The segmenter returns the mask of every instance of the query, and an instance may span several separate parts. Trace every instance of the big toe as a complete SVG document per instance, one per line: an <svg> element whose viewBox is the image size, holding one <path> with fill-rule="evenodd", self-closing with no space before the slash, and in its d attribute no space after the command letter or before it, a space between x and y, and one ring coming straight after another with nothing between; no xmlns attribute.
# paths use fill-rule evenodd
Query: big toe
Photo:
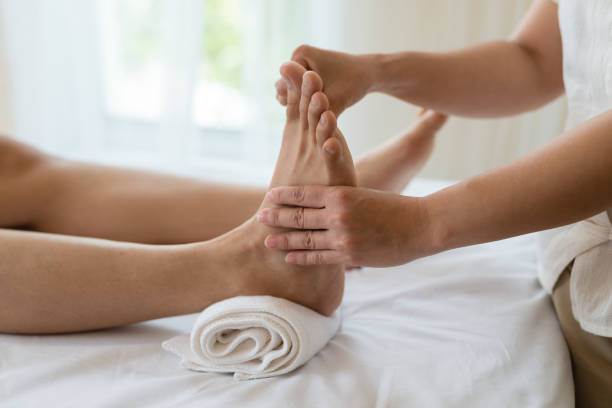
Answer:
<svg viewBox="0 0 612 408"><path fill-rule="evenodd" d="M287 110L287 117L293 119L299 117L299 106L301 94L302 78L306 71L304 67L294 62L286 62L280 66L280 74L286 80L287 94L286 102Z"/></svg>
<svg viewBox="0 0 612 408"><path fill-rule="evenodd" d="M325 161L325 164L328 175L328 185L336 185L355 186L355 179L352 161L338 138L334 137L330 137L323 145L323 153Z"/></svg>

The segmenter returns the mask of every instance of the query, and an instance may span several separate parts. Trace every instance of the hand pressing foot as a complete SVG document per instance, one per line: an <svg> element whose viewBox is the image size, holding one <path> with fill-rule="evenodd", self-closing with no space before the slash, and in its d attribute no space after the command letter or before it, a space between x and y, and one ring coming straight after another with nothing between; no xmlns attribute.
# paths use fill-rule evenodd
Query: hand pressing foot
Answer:
<svg viewBox="0 0 612 408"><path fill-rule="evenodd" d="M219 299L242 295L268 295L285 298L308 307L322 314L329 315L340 305L344 288L344 270L342 265L310 266L287 265L282 252L268 250L264 244L265 237L279 229L271 229L253 218L232 231L206 244L225 261L219 265L227 271L222 282L215 283L219 289ZM297 63L286 63L281 68L281 73L288 85L287 93L286 124L280 151L270 187L315 184L356 186L356 175L350 152L344 138L337 128L335 115L329 109L329 101L322 92L323 84L317 73L307 71ZM259 209L275 207L266 197Z"/></svg>
<svg viewBox="0 0 612 408"><path fill-rule="evenodd" d="M356 164L357 177L359 186L399 193L404 190L409 182L422 168L432 153L436 134L447 120L447 116L428 110L423 109L419 114L416 121L406 132L384 144L380 147L362 157Z"/></svg>

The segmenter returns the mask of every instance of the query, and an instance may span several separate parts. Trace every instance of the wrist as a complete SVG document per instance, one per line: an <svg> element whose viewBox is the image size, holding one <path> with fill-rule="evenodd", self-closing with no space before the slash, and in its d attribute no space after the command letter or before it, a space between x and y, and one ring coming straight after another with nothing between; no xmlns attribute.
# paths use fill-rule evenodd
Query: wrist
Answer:
<svg viewBox="0 0 612 408"><path fill-rule="evenodd" d="M434 193L421 199L425 219L427 220L425 235L427 242L427 247L431 249L431 254L445 251L452 248L453 234L452 224L450 221L447 209L449 208L442 194Z"/></svg>
<svg viewBox="0 0 612 408"><path fill-rule="evenodd" d="M441 224L437 220L428 197L420 197L400 196L401 207L394 222L399 233L397 240L400 244L399 250L401 254L401 259L402 263L410 262L415 259L435 254L444 250L445 234Z"/></svg>
<svg viewBox="0 0 612 408"><path fill-rule="evenodd" d="M388 59L387 54L377 53L375 54L368 54L363 56L367 74L368 88L368 93L379 92L384 92L385 86L385 72L387 68Z"/></svg>
<svg viewBox="0 0 612 408"><path fill-rule="evenodd" d="M379 54L372 54L368 55L369 60L368 64L371 77L371 85L369 91L371 93L375 92L387 94L398 97L405 98L409 97L415 93L423 80L420 76L422 73L422 67L425 62L423 58L425 54L414 52L405 52L401 53Z"/></svg>

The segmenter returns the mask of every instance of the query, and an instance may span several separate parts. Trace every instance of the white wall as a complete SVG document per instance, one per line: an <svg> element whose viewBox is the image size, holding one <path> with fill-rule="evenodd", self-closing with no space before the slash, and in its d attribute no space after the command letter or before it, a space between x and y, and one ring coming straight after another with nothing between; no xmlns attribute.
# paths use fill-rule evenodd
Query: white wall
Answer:
<svg viewBox="0 0 612 408"><path fill-rule="evenodd" d="M532 0L376 0L344 0L343 50L350 52L364 53L371 52L389 52L405 50L446 50L488 40L506 38L530 5ZM480 120L452 118L439 136L434 154L421 175L448 178L464 178L506 163L522 155L558 135L563 129L565 117L565 103L562 99L534 113L510 119L494 120ZM418 109L383 95L371 95L352 109L348 110L340 121L340 126L347 137L355 157L409 125Z"/></svg>
<svg viewBox="0 0 612 408"><path fill-rule="evenodd" d="M5 58L5 54L3 48L3 42L0 40L0 134L8 134L12 133L12 125L10 105L8 95L9 90L8 87L8 79L7 66Z"/></svg>

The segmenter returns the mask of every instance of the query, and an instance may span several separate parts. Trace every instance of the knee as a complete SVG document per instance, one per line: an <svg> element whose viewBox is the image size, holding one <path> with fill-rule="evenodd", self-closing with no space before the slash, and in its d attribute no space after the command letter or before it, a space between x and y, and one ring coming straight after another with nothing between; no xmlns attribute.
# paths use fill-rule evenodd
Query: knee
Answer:
<svg viewBox="0 0 612 408"><path fill-rule="evenodd" d="M32 147L19 142L6 136L0 135L0 178L5 179L20 176L26 174L33 169L48 160L46 155Z"/></svg>

